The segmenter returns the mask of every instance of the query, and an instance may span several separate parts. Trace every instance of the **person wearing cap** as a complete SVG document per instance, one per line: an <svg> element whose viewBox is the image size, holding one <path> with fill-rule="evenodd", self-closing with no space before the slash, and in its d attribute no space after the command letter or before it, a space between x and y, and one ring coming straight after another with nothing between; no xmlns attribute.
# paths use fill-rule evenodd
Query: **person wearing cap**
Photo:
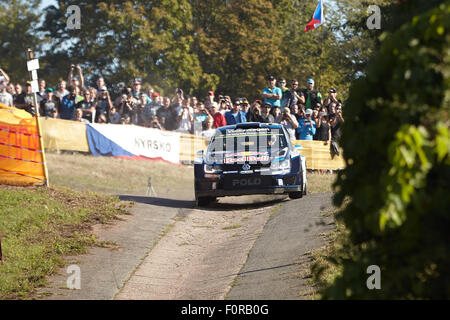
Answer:
<svg viewBox="0 0 450 320"><path fill-rule="evenodd" d="M313 137L316 133L316 126L315 122L311 119L312 113L312 109L307 109L305 113L306 114L306 118L301 120L297 129L299 138L301 140L313 140Z"/></svg>
<svg viewBox="0 0 450 320"><path fill-rule="evenodd" d="M275 118L274 117L271 113L271 109L272 107L270 103L263 103L261 109L261 121L259 122L266 123L273 123L275 122Z"/></svg>
<svg viewBox="0 0 450 320"><path fill-rule="evenodd" d="M275 106L281 107L281 103L282 93L281 89L275 86L276 82L276 80L273 76L269 76L268 79L268 87L264 88L262 92L262 98L264 99L264 103L270 103L272 107Z"/></svg>
<svg viewBox="0 0 450 320"><path fill-rule="evenodd" d="M244 112L240 110L241 106L241 102L237 99L233 104L233 106L231 110L225 113L225 117L227 124L228 125L232 125L240 123L244 123L247 122L246 117Z"/></svg>
<svg viewBox="0 0 450 320"><path fill-rule="evenodd" d="M319 120L318 118L316 129L317 127L317 139L315 139L319 141L323 141L327 142L324 144L329 144L327 143L331 141L331 131L329 123L329 118L327 112L323 111L319 112Z"/></svg>
<svg viewBox="0 0 450 320"><path fill-rule="evenodd" d="M55 118L55 112L57 117L58 114L58 110L60 109L60 101L54 94L54 90L51 88L46 88L45 90L46 92L45 97L40 103L40 116Z"/></svg>
<svg viewBox="0 0 450 320"><path fill-rule="evenodd" d="M314 84L315 86L314 80L310 78L310 79L307 80L307 88L303 90L303 92L305 99L305 107L306 109L310 109L314 107L317 103L322 103L322 97L321 93L314 89Z"/></svg>

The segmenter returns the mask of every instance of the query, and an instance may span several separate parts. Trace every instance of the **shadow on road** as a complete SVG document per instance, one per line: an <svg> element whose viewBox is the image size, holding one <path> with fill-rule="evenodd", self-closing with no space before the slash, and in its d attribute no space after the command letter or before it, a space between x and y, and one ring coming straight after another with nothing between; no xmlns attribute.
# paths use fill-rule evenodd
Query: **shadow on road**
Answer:
<svg viewBox="0 0 450 320"><path fill-rule="evenodd" d="M255 209L270 206L284 201L287 198L269 198L268 200L261 197L257 198L247 197L241 197L237 202L236 197L228 198L222 198L206 207L197 207L194 200L181 200L156 197L125 195L118 195L119 199L123 201L130 201L164 207L184 209L196 209L208 211L226 211L248 209Z"/></svg>

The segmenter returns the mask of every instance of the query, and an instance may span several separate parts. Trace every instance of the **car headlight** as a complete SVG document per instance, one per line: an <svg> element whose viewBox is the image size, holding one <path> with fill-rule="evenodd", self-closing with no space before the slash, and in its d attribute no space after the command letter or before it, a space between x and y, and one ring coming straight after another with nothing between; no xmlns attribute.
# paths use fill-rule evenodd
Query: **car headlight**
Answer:
<svg viewBox="0 0 450 320"><path fill-rule="evenodd" d="M290 170L290 159L283 159L285 160L273 161L270 168L272 169L270 170L277 171L273 173L279 173L283 172L283 173Z"/></svg>
<svg viewBox="0 0 450 320"><path fill-rule="evenodd" d="M217 168L217 166L205 164L204 167L204 172L207 173L220 173L221 171L221 170Z"/></svg>

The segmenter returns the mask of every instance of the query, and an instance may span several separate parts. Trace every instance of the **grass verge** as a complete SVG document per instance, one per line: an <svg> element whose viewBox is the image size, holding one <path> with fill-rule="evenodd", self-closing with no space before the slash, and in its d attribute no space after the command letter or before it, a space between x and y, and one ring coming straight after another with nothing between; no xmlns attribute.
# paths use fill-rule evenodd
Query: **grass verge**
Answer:
<svg viewBox="0 0 450 320"><path fill-rule="evenodd" d="M340 208L333 207L321 213L326 216L333 216L336 228L332 232L319 235L324 238L326 245L320 248L311 251L306 254L310 261L308 265L308 270L304 273L303 278L308 279L308 283L311 287L313 291L308 294L313 300L322 299L321 291L330 286L334 281L342 272L341 268L335 262L332 257L336 256L336 252L342 247L345 241L348 241L348 233L343 223L339 217Z"/></svg>
<svg viewBox="0 0 450 320"><path fill-rule="evenodd" d="M91 227L96 224L119 219L119 215L127 213L125 204L119 204L119 198L87 192L82 193L62 187L54 187L50 188L38 187L25 188L21 187L0 186L0 233L2 237L2 246L5 263L0 265L0 300L7 299L30 299L35 288L46 284L46 276L53 274L64 265L63 256L85 253L88 246L103 246L108 245L98 240L91 234Z"/></svg>

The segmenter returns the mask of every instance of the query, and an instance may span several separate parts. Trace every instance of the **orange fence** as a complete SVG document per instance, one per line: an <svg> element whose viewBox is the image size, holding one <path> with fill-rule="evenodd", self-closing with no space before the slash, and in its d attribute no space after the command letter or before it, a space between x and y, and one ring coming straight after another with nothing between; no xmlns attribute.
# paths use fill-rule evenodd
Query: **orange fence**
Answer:
<svg viewBox="0 0 450 320"><path fill-rule="evenodd" d="M45 184L45 178L44 159L40 144L36 121L30 114L22 110L8 107L0 104L0 183L4 184L21 185L26 185Z"/></svg>

